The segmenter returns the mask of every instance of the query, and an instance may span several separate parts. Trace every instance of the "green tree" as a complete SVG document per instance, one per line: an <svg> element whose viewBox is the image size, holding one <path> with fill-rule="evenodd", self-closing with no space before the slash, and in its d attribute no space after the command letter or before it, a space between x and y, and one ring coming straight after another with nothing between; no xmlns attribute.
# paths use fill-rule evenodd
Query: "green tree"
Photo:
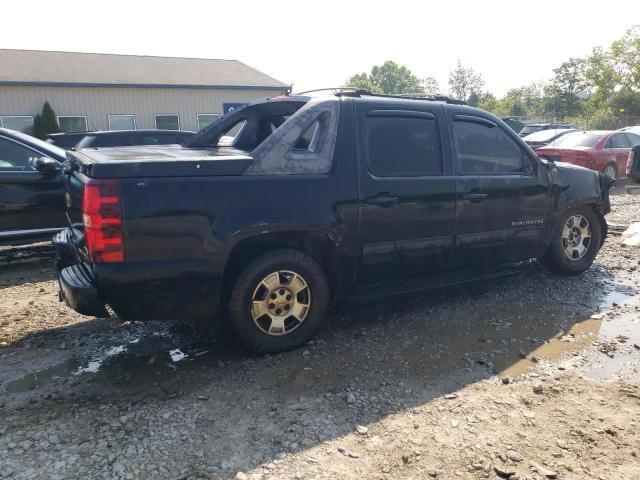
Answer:
<svg viewBox="0 0 640 480"><path fill-rule="evenodd" d="M430 95L435 95L441 92L438 81L433 77L424 77L421 82L422 90L425 94Z"/></svg>
<svg viewBox="0 0 640 480"><path fill-rule="evenodd" d="M473 106L471 107L476 107L479 105L481 98L478 92L472 91L467 100L468 105Z"/></svg>
<svg viewBox="0 0 640 480"><path fill-rule="evenodd" d="M477 107L490 112L496 115L502 115L499 111L500 107L500 103L494 95L490 93L486 93L480 97Z"/></svg>
<svg viewBox="0 0 640 480"><path fill-rule="evenodd" d="M61 132L58 124L56 115L49 103L50 102L45 102L42 113L35 116L33 130L36 137L44 140L48 134Z"/></svg>
<svg viewBox="0 0 640 480"><path fill-rule="evenodd" d="M464 66L458 58L456 66L451 72L450 70L448 82L451 95L462 100L468 101L470 96L474 93L478 96L480 96L484 87L484 81L481 74L477 73L473 68Z"/></svg>
<svg viewBox="0 0 640 480"><path fill-rule="evenodd" d="M593 103L600 107L608 100L615 90L620 82L620 73L616 65L616 62L609 51L604 51L601 47L597 47L592 50L591 56L587 57L584 75L585 86Z"/></svg>
<svg viewBox="0 0 640 480"><path fill-rule="evenodd" d="M575 58L571 58L559 67L553 70L554 76L549 85L545 87L546 105L546 110L549 115L559 119L563 119L568 116L576 116L580 114L583 106L579 93L585 90L586 84L585 79L586 63L584 59Z"/></svg>
<svg viewBox="0 0 640 480"><path fill-rule="evenodd" d="M420 80L405 66L402 66L392 61L387 61L382 65L373 67L370 75L370 79L373 84L381 88L384 93L389 94L418 93L423 93Z"/></svg>
<svg viewBox="0 0 640 480"><path fill-rule="evenodd" d="M353 87L370 91L374 93L383 93L382 89L376 85L373 84L369 77L368 73L362 72L364 73L356 74L354 75L347 80L346 86Z"/></svg>
<svg viewBox="0 0 640 480"><path fill-rule="evenodd" d="M618 118L617 125L626 125L629 123L629 119L632 119L640 117L640 92L631 90L627 88L623 88L612 96L609 103L613 115Z"/></svg>
<svg viewBox="0 0 640 480"><path fill-rule="evenodd" d="M640 88L640 25L635 25L626 31L625 35L620 39L612 43L610 51L611 56L614 62L617 66L620 74L620 84L629 89L636 89Z"/></svg>
<svg viewBox="0 0 640 480"><path fill-rule="evenodd" d="M387 94L397 94L420 93L424 92L420 80L405 66L399 65L392 61L386 61L381 65L373 67L370 74L362 73L354 75L347 80L348 86L353 86Z"/></svg>

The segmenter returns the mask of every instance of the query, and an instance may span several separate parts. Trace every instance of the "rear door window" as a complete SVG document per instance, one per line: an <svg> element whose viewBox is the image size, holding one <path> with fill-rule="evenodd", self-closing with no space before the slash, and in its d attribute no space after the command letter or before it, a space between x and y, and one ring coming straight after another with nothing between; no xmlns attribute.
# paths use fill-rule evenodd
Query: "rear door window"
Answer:
<svg viewBox="0 0 640 480"><path fill-rule="evenodd" d="M386 111L384 115L367 117L365 125L365 135L366 155L369 171L379 177L408 177L441 175L443 170L441 147L437 123L435 118L423 117L416 111L417 116L396 116L388 115Z"/></svg>
<svg viewBox="0 0 640 480"><path fill-rule="evenodd" d="M528 164L524 150L499 127L491 122L486 122L480 119L477 121L471 119L467 120L454 120L453 128L459 173L471 175L478 174L484 175L499 174L510 174L523 173Z"/></svg>
<svg viewBox="0 0 640 480"><path fill-rule="evenodd" d="M607 142L606 148L613 148L611 149L620 148L629 148L630 146L625 135L623 134L614 134Z"/></svg>

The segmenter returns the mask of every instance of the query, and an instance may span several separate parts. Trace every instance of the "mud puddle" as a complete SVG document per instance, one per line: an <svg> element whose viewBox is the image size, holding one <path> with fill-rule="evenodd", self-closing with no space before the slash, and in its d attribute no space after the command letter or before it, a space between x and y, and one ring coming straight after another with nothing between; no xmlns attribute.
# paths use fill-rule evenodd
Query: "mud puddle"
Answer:
<svg viewBox="0 0 640 480"><path fill-rule="evenodd" d="M640 371L640 312L636 310L621 314L612 319L605 319L601 325L599 338L593 343L593 347L587 356L589 361L584 373L587 377L599 380L630 376Z"/></svg>
<svg viewBox="0 0 640 480"><path fill-rule="evenodd" d="M570 354L576 355L590 348L611 341L616 338L627 339L632 344L640 345L640 327L638 312L617 315L613 318L608 318L607 313L612 307L633 306L639 303L639 298L632 288L618 284L611 284L612 290L605 294L600 302L598 311L585 320L574 323L569 329L560 331L530 353L527 359L522 359L499 373L503 376L513 376L526 373L534 368L536 362L531 362L532 357L539 361L559 363L562 369L568 367L573 364ZM593 376L601 379L611 377L613 373L625 365L637 365L633 358L634 352L616 357L608 358L604 361L598 362L597 367L589 371Z"/></svg>
<svg viewBox="0 0 640 480"><path fill-rule="evenodd" d="M79 362L73 358L68 360L51 366L47 368L36 371L30 372L18 379L9 382L4 386L4 390L8 393L12 394L24 392L37 388L43 385L57 380L66 378L79 368Z"/></svg>

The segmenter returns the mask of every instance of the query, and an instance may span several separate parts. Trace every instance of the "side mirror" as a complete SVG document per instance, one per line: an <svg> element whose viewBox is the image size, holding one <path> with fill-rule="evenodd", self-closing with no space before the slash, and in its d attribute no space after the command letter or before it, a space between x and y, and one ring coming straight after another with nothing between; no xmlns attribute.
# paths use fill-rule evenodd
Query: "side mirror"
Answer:
<svg viewBox="0 0 640 480"><path fill-rule="evenodd" d="M55 160L48 157L43 156L36 159L35 164L35 169L43 174L50 175L55 173L60 170L60 164Z"/></svg>

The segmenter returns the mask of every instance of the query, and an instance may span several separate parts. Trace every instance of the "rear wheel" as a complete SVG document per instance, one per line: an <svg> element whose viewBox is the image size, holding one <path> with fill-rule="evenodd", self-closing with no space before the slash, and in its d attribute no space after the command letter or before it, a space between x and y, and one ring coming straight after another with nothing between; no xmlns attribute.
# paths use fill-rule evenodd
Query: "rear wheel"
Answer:
<svg viewBox="0 0 640 480"><path fill-rule="evenodd" d="M601 245L602 237L602 230L600 220L594 210L588 207L578 207L569 210L563 214L546 253L541 260L548 269L556 273L567 275L574 275L584 272L593 262Z"/></svg>
<svg viewBox="0 0 640 480"><path fill-rule="evenodd" d="M617 179L617 168L615 164L608 164L603 170L603 175L612 179L615 180Z"/></svg>
<svg viewBox="0 0 640 480"><path fill-rule="evenodd" d="M252 350L261 353L280 351L294 348L309 340L321 326L329 299L329 290L327 281L321 268L313 258L297 250L279 250L266 253L253 261L242 271L233 288L229 303L229 319L232 327L242 342Z"/></svg>

